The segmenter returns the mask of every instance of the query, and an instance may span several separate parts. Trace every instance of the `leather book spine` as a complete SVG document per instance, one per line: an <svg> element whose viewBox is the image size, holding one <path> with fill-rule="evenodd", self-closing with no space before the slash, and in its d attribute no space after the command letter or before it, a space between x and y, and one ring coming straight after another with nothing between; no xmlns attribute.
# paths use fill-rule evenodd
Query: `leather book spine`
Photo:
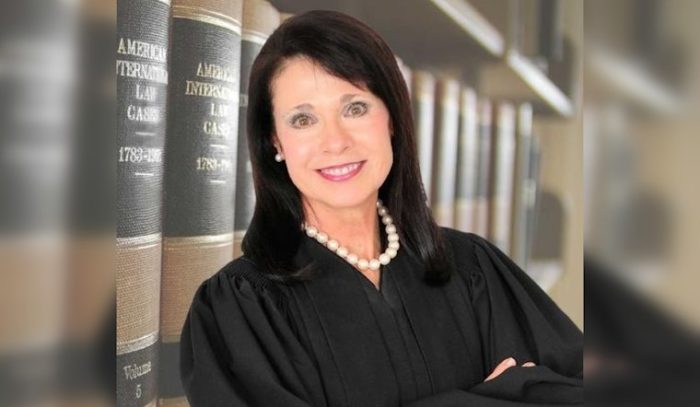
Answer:
<svg viewBox="0 0 700 407"><path fill-rule="evenodd" d="M240 91L240 69L242 22L242 1L206 0L173 0L172 8L170 52L171 76L168 103L168 133L165 158L164 234L161 297L160 393L159 405L187 405L179 375L179 350L181 330L195 291L200 283L233 259L234 206Z"/></svg>
<svg viewBox="0 0 700 407"><path fill-rule="evenodd" d="M117 406L154 406L157 398L158 351L162 234L161 214L163 179L163 157L166 129L167 108L169 23L170 3L164 0L119 0L117 5L116 72L117 104L116 166L117 174L116 271L117 323L116 366Z"/></svg>

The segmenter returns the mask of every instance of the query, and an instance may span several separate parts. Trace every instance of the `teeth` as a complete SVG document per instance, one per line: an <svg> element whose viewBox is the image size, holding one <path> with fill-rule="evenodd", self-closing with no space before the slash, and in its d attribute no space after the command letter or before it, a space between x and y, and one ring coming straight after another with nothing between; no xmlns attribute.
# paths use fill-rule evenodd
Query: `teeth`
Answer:
<svg viewBox="0 0 700 407"><path fill-rule="evenodd" d="M339 167L328 169L322 169L321 171L322 173L334 176L341 176L349 173L355 170L359 167L360 163L355 163L343 167Z"/></svg>

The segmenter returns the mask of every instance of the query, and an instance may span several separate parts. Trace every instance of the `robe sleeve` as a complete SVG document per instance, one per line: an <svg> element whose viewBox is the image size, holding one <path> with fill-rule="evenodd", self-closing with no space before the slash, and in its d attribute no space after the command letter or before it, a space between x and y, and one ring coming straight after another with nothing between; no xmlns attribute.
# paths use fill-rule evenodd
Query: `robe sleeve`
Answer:
<svg viewBox="0 0 700 407"><path fill-rule="evenodd" d="M404 407L444 407L475 406L492 407L578 405L583 405L583 383L582 370L583 334L549 297L524 271L493 244L476 235L444 229L451 245L455 269L466 279L483 349L483 362L488 374L504 359L514 356L519 366L510 368L493 380L480 383L468 389L456 389L417 400ZM526 361L536 362L537 367L520 367Z"/></svg>
<svg viewBox="0 0 700 407"><path fill-rule="evenodd" d="M181 338L181 376L186 395L192 407L209 406L324 406L325 402L319 375L312 361L296 338L286 316L284 298L279 289L265 279L243 261L234 261L201 285L195 295L184 326Z"/></svg>
<svg viewBox="0 0 700 407"><path fill-rule="evenodd" d="M551 403L572 404L583 403L583 334L569 318L537 284L511 259L492 243L474 234L465 234L474 250L464 251L470 253L473 258L456 258L461 273L466 273L475 315L479 328L483 349L484 365L489 373L504 359L514 356L519 366L528 361L534 362L538 366L529 368L517 367L509 369L497 378L473 387L470 392L486 396L544 404Z"/></svg>
<svg viewBox="0 0 700 407"><path fill-rule="evenodd" d="M403 407L463 407L566 406L583 404L583 334L576 326L520 267L493 244L475 234L468 234L449 229L443 229L452 246L456 271L466 279L483 349L484 364L490 373L504 358L513 357L518 361L518 366L510 368L496 378L467 389L457 389L433 395L410 403ZM536 362L537 367L520 367L526 361Z"/></svg>

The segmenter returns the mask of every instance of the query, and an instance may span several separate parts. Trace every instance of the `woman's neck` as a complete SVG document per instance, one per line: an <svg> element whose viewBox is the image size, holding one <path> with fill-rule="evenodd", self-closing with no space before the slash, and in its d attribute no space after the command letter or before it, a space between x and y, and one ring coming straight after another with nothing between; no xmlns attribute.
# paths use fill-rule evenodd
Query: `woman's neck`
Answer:
<svg viewBox="0 0 700 407"><path fill-rule="evenodd" d="M369 259L376 258L381 251L381 245L379 231L376 198L358 207L338 209L329 207L319 203L304 200L304 209L306 222L328 235L330 239L334 239L351 252L362 258Z"/></svg>

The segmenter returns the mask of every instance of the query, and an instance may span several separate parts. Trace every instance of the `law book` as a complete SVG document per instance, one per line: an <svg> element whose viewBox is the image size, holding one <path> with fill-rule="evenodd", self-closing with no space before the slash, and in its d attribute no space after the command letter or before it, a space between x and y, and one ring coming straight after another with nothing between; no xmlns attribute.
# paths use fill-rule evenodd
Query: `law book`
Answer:
<svg viewBox="0 0 700 407"><path fill-rule="evenodd" d="M497 104L494 131L493 160L492 166L493 172L491 180L492 184L492 196L490 202L490 212L489 239L505 253L511 255L511 234L513 186L515 155L515 108L511 103L502 101Z"/></svg>
<svg viewBox="0 0 700 407"><path fill-rule="evenodd" d="M187 405L179 374L179 351L181 330L196 288L207 278L233 259L234 201L240 91L240 69L242 22L242 1L198 0L173 0L170 37L170 83L168 98L167 138L165 152L165 176L163 237L163 260L161 294L161 324L159 406Z"/></svg>
<svg viewBox="0 0 700 407"><path fill-rule="evenodd" d="M547 61L554 60L561 60L563 56L564 36L564 22L562 10L563 5L561 0L539 0L538 16L537 45L537 57L546 59ZM644 25L648 28L650 26Z"/></svg>
<svg viewBox="0 0 700 407"><path fill-rule="evenodd" d="M249 153L247 135L247 92L252 64L267 39L278 26L280 22L279 12L266 0L244 0L242 26L240 82L240 105L238 119L238 137L236 181L235 192L234 231L234 258L242 255L241 246L243 238L253 215L255 204L255 195L251 162Z"/></svg>
<svg viewBox="0 0 700 407"><path fill-rule="evenodd" d="M477 103L478 141L476 187L474 233L487 238L489 227L489 213L491 169L492 133L492 102L487 98L478 98Z"/></svg>
<svg viewBox="0 0 700 407"><path fill-rule="evenodd" d="M431 196L434 123L435 105L436 79L434 75L427 71L415 70L412 76L412 105L414 118L416 141L419 163L426 203L430 204Z"/></svg>
<svg viewBox="0 0 700 407"><path fill-rule="evenodd" d="M525 218L525 245L524 249L525 255L525 263L529 270L530 260L532 256L534 241L537 231L538 218L540 210L539 203L539 199L541 187L539 182L540 172L541 150L538 138L533 135L531 139L528 175L528 185Z"/></svg>
<svg viewBox="0 0 700 407"><path fill-rule="evenodd" d="M412 77L412 72L411 68L407 65L405 63L399 56L395 56L397 64L406 84L410 99L412 96L412 91L411 87Z"/></svg>
<svg viewBox="0 0 700 407"><path fill-rule="evenodd" d="M511 239L511 257L521 268L526 269L528 244L528 216L534 203L534 182L531 165L531 160L533 152L532 141L532 127L533 113L532 104L524 103L517 106L516 129L516 152L514 181L513 204L512 232Z"/></svg>
<svg viewBox="0 0 700 407"><path fill-rule="evenodd" d="M60 66L64 62L78 63L71 71L79 81L74 83L76 105L66 103L66 97L49 99L67 108L75 122L68 122L72 140L65 151L70 173L68 186L51 182L67 199L68 211L60 216L70 229L64 258L58 261L50 257L50 248L34 248L29 254L34 258L41 257L40 261L62 271L57 274L46 269L40 271L41 277L32 284L31 294L21 296L41 313L41 318L52 318L57 314L62 336L61 365L55 372L67 384L60 398L72 405L97 405L101 403L115 404L115 386L118 380L125 380L124 370L115 363L108 366L94 364L97 349L116 363L116 347L116 265L115 217L117 130L116 98L117 82L115 72L117 28L116 3L108 0L93 1L62 5L80 12L80 30L76 39L80 45L80 58L73 62L73 55L58 59L55 51L65 44L56 43L56 32L43 32L52 45L45 50L48 54L47 64L42 64L47 72L67 72ZM59 19L69 17L41 7L36 11L49 13L52 27L75 33L74 20L58 24ZM49 372L43 359L40 368L23 364L16 372ZM34 320L19 303L6 308L0 303L0 309L21 310L23 320ZM61 126L44 127L55 142L61 133ZM33 279L39 275L30 272L31 266L22 265L21 275ZM52 87L42 80L38 83L44 95L49 95ZM37 286L39 282L51 288L55 296L48 295ZM64 303L58 306L44 301L61 297ZM55 177L61 173L44 167L41 171ZM25 388L34 395L43 393L30 385ZM49 202L57 196L49 190ZM4 331L13 332L12 327L3 326ZM37 162L24 160L34 167ZM25 405L17 399L15 405ZM36 139L28 138L35 146ZM42 2L47 6L53 2ZM53 280L52 275L61 279Z"/></svg>
<svg viewBox="0 0 700 407"><path fill-rule="evenodd" d="M117 6L116 71L117 108L116 161L116 206L117 210L116 285L117 318L116 365L117 406L154 406L156 402L159 359L158 355L162 238L161 208L162 202L164 145L166 132L167 89L169 81L168 57L170 4L166 1L154 0L118 0Z"/></svg>
<svg viewBox="0 0 700 407"><path fill-rule="evenodd" d="M508 33L509 47L518 51L521 54L530 58L539 56L540 38L544 24L542 20L542 0L517 0L511 2L508 7L509 18L511 25Z"/></svg>
<svg viewBox="0 0 700 407"><path fill-rule="evenodd" d="M560 277L564 269L564 233L566 213L562 200L553 191L541 190L537 192L535 224L535 236L532 241L527 272L544 291L548 291Z"/></svg>
<svg viewBox="0 0 700 407"><path fill-rule="evenodd" d="M466 87L461 91L460 100L460 118L459 137L457 147L457 172L455 198L454 225L456 229L468 232L475 231L475 226L478 156L478 137L477 94L473 88Z"/></svg>
<svg viewBox="0 0 700 407"><path fill-rule="evenodd" d="M433 167L432 172L432 197L431 206L435 220L440 226L454 227L454 209L457 168L457 148L459 129L460 84L456 79L448 78L441 78L438 82L436 95Z"/></svg>
<svg viewBox="0 0 700 407"><path fill-rule="evenodd" d="M82 138L74 139L73 120L81 115L80 107L67 102L89 82L76 74L76 67L82 72L86 67L75 63L76 31L73 26L82 6L75 2L43 2L3 2L2 43L0 51L0 198L0 406L32 406L58 404L54 390L65 377L62 361L66 338L67 298L71 288L65 281L72 273L66 269L66 247L75 238L66 230L65 217L72 185L73 156ZM113 81L113 64L107 77ZM108 157L113 159L113 147Z"/></svg>

